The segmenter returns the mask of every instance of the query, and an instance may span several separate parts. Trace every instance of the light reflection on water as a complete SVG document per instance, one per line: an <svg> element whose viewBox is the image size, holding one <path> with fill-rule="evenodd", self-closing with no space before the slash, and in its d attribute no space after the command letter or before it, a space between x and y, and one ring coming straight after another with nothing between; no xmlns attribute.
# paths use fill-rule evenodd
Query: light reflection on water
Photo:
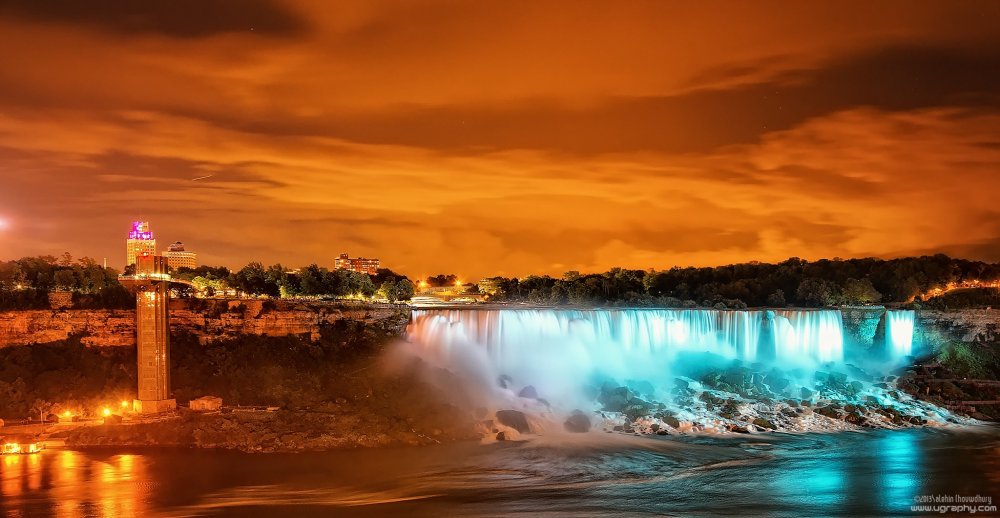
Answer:
<svg viewBox="0 0 1000 518"><path fill-rule="evenodd" d="M489 445L461 444L428 448L361 450L303 455L254 455L184 450L119 453L52 450L29 456L4 456L0 462L0 516L221 516L326 515L409 516L494 515L557 513L573 516L603 516L610 513L695 514L702 516L729 516L748 513L784 516L906 515L916 495L953 494L993 496L1000 478L1000 429L992 429L956 432L916 430L800 435L773 434L724 438L656 439L594 433L570 442L551 436L530 443Z"/></svg>

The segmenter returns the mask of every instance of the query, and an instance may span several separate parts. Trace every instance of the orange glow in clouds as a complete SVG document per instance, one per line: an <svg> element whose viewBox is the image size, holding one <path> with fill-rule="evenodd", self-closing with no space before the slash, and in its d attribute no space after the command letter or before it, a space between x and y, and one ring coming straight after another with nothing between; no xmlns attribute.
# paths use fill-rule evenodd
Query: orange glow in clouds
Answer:
<svg viewBox="0 0 1000 518"><path fill-rule="evenodd" d="M419 272L452 272L473 283L483 276L720 264L752 260L942 253L1000 261L999 175L1000 11L995 2L808 2L789 10L787 3L602 2L449 2L389 3L270 0L250 3L211 3L211 16L187 16L133 4L127 11L96 4L87 16L68 18L48 2L16 2L0 10L0 46L6 50L0 104L0 209L17 215L17 226L0 218L5 259L41 254L105 257L120 269L122 230L136 217L151 221L164 242L183 241L198 251L200 263L239 267L252 260L296 267L316 262L329 268L340 251L382 259L382 265L415 278Z"/></svg>

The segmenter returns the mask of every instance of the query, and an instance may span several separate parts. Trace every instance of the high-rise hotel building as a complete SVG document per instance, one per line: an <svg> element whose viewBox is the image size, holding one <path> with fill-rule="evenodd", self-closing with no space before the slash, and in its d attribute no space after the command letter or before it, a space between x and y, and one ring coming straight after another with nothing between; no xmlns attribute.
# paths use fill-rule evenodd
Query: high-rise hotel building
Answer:
<svg viewBox="0 0 1000 518"><path fill-rule="evenodd" d="M189 268L193 269L197 267L196 253L192 251L187 251L183 243L178 241L168 246L168 249L161 255L166 259L168 267L172 270L180 268Z"/></svg>
<svg viewBox="0 0 1000 518"><path fill-rule="evenodd" d="M360 273L365 273L369 275L377 275L377 271L380 267L380 260L377 258L365 258L361 257L353 258L349 257L347 253L343 253L335 259L335 268L350 270Z"/></svg>
<svg viewBox="0 0 1000 518"><path fill-rule="evenodd" d="M136 221L132 223L132 228L128 235L126 242L126 251L127 255L126 262L126 267L130 265L135 265L138 257L144 254L155 255L156 243L152 233L148 222Z"/></svg>

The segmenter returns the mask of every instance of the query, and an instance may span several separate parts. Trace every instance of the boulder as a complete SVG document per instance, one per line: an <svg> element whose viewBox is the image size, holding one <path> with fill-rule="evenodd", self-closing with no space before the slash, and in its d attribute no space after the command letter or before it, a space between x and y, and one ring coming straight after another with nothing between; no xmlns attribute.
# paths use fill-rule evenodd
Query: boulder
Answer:
<svg viewBox="0 0 1000 518"><path fill-rule="evenodd" d="M514 429L521 433L530 433L530 427L524 413L516 410L498 410L496 414L497 421L504 425Z"/></svg>
<svg viewBox="0 0 1000 518"><path fill-rule="evenodd" d="M661 419L665 424L677 430L680 426L680 421L676 417L665 415Z"/></svg>
<svg viewBox="0 0 1000 518"><path fill-rule="evenodd" d="M564 427L568 432L575 433L584 433L589 432L591 425L590 419L582 412L578 410L575 410L570 417L565 420Z"/></svg>
<svg viewBox="0 0 1000 518"><path fill-rule="evenodd" d="M528 385L523 388L517 395L522 398L533 399L538 399L538 395L536 389L532 385Z"/></svg>

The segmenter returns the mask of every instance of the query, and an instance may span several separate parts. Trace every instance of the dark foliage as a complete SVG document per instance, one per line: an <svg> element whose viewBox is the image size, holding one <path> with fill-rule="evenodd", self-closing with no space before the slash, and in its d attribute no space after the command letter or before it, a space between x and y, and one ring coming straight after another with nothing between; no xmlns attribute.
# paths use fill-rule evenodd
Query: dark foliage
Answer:
<svg viewBox="0 0 1000 518"><path fill-rule="evenodd" d="M531 276L520 279L497 277L481 281L480 289L491 295L491 301L554 304L605 304L639 306L689 307L698 306L730 308L776 306L827 306L841 304L905 303L933 288L965 280L993 281L1000 278L1000 265L951 258L940 255L885 260L873 258L842 260L822 260L811 262L796 258L772 265L755 262L703 268L674 268L666 271L613 269L601 274L584 274L569 272L560 279L544 276Z"/></svg>

